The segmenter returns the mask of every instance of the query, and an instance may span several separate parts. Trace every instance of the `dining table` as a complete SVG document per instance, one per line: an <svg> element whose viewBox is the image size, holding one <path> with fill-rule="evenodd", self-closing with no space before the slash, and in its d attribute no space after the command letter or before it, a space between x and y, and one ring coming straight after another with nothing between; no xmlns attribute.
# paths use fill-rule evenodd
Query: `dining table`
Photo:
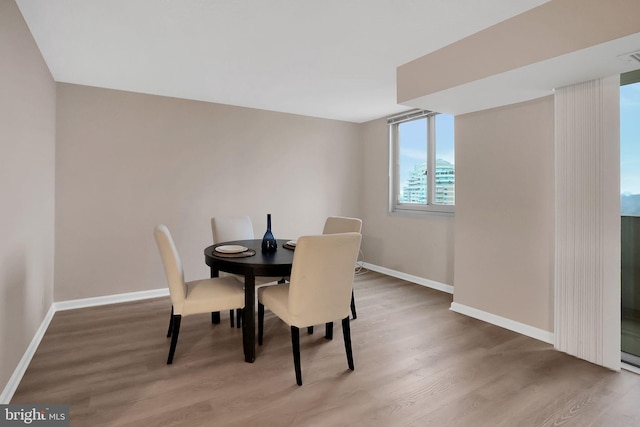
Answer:
<svg viewBox="0 0 640 427"><path fill-rule="evenodd" d="M272 252L262 252L262 239L254 239L224 242L209 246L204 250L205 262L210 268L212 278L219 276L220 271L244 276L244 282L245 304L243 312L242 333L245 362L253 363L256 355L255 306L256 295L255 290L255 278L261 276L274 277L274 282L281 278L290 276L293 262L295 246L291 246L292 241L284 239L277 239L277 250ZM234 251L220 251L229 247L239 247Z"/></svg>

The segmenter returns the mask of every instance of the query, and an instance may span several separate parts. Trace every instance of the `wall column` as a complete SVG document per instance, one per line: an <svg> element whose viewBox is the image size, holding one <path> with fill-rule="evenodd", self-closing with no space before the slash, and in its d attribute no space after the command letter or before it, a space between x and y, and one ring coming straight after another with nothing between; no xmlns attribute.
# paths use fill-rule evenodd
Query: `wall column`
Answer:
<svg viewBox="0 0 640 427"><path fill-rule="evenodd" d="M620 370L620 210L619 75L556 89L555 97L556 208L555 301L555 348L561 351L614 370Z"/></svg>

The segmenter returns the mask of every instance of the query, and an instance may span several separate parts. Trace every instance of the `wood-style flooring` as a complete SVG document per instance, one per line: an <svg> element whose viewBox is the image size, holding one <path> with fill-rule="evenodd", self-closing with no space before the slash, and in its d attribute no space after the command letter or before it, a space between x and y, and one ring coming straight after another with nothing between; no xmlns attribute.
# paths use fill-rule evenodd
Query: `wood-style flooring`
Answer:
<svg viewBox="0 0 640 427"><path fill-rule="evenodd" d="M166 334L170 310L168 297L56 313L11 403L70 403L71 426L538 426L640 426L640 376L622 370L619 374L553 350L553 346L450 311L451 295L371 272L357 277L354 290L359 318L351 323L355 371L348 371L340 325L336 324L333 341L324 340L322 326L312 336L301 330L302 387L295 383L289 328L267 310L265 317L265 344L258 347L255 364L244 363L240 329L230 329L227 312L219 325L211 325L209 315L184 317L173 365L165 365L169 344Z"/></svg>

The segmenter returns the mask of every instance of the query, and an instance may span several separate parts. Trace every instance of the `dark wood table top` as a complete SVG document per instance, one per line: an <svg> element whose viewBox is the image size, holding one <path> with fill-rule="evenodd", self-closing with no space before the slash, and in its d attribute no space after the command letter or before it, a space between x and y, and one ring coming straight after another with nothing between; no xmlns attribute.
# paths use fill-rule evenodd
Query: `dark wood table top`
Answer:
<svg viewBox="0 0 640 427"><path fill-rule="evenodd" d="M249 273L255 276L285 276L289 275L292 267L294 251L282 246L290 240L284 239L277 239L278 248L276 252L270 253L262 253L261 248L262 239L254 239L252 240L242 240L219 243L208 247L204 250L206 264L221 271L237 274L245 275ZM226 257L215 252L215 248L223 245L240 245L254 250L256 254L248 257Z"/></svg>

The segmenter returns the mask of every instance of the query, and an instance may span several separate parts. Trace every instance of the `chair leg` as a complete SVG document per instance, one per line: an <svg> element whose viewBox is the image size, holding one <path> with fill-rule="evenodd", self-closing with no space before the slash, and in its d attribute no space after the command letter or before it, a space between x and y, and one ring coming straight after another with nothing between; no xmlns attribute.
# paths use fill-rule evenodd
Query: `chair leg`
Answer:
<svg viewBox="0 0 640 427"><path fill-rule="evenodd" d="M181 321L181 315L173 315L173 327L171 344L169 353L167 361L167 364L172 364L179 333Z"/></svg>
<svg viewBox="0 0 640 427"><path fill-rule="evenodd" d="M297 385L301 386L302 384L300 353L299 328L295 327L296 326L291 326L291 333L293 354L294 362L294 366L296 378Z"/></svg>
<svg viewBox="0 0 640 427"><path fill-rule="evenodd" d="M167 335L167 337L171 337L173 328L173 318L174 310L172 305L170 319Z"/></svg>
<svg viewBox="0 0 640 427"><path fill-rule="evenodd" d="M342 326L346 352L348 364L349 369L353 371L354 370L354 366L352 350L350 331L349 317L342 319Z"/></svg>
<svg viewBox="0 0 640 427"><path fill-rule="evenodd" d="M236 320L237 328L241 328L242 326L243 318L243 314L244 310L242 309L238 309L236 310L236 314L237 322Z"/></svg>
<svg viewBox="0 0 640 427"><path fill-rule="evenodd" d="M310 326L306 328L308 329L307 330L308 334L313 334L314 332L314 326Z"/></svg>
<svg viewBox="0 0 640 427"><path fill-rule="evenodd" d="M232 329L234 326L234 310L232 310L234 309L230 310L230 325Z"/></svg>
<svg viewBox="0 0 640 427"><path fill-rule="evenodd" d="M354 295L353 288L352 291L351 301L350 305L351 309L352 317L354 320L358 318L357 317L355 305Z"/></svg>
<svg viewBox="0 0 640 427"><path fill-rule="evenodd" d="M263 338L264 310L264 306L263 304L259 302L258 305L258 344L261 345L263 344Z"/></svg>
<svg viewBox="0 0 640 427"><path fill-rule="evenodd" d="M215 324L219 324L220 322L220 312L213 312L211 313L212 323Z"/></svg>
<svg viewBox="0 0 640 427"><path fill-rule="evenodd" d="M325 338L331 340L333 339L333 322L329 322L325 324Z"/></svg>

